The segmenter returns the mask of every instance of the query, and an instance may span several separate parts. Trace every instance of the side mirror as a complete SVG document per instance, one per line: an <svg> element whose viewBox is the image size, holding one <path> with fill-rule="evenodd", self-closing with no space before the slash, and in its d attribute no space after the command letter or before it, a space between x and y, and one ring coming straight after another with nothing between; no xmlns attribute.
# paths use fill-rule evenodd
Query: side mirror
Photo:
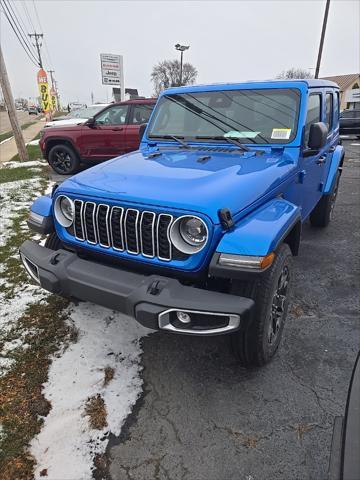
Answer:
<svg viewBox="0 0 360 480"><path fill-rule="evenodd" d="M91 128L93 128L95 125L95 119L94 117L90 117L85 123L85 125Z"/></svg>
<svg viewBox="0 0 360 480"><path fill-rule="evenodd" d="M316 122L318 123L313 123L310 127L308 146L310 150L318 151L326 145L328 132L328 127L322 122Z"/></svg>
<svg viewBox="0 0 360 480"><path fill-rule="evenodd" d="M141 124L139 130L139 140L141 143L142 138L147 127L147 123L145 124Z"/></svg>

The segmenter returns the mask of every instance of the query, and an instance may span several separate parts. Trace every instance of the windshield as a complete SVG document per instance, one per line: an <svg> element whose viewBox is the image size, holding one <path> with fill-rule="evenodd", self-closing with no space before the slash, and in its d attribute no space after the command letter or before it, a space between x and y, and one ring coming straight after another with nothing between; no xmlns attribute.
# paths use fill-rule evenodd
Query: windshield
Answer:
<svg viewBox="0 0 360 480"><path fill-rule="evenodd" d="M300 93L298 89L256 89L248 90L217 91L166 95L161 97L149 128L148 137L155 138L172 136L202 140L223 137L234 138L244 143L255 143L259 144L288 143L292 141L296 135Z"/></svg>
<svg viewBox="0 0 360 480"><path fill-rule="evenodd" d="M101 106L96 106L75 110L70 112L66 117L67 118L76 118L87 119L92 117L101 110L106 107L103 105L99 105Z"/></svg>

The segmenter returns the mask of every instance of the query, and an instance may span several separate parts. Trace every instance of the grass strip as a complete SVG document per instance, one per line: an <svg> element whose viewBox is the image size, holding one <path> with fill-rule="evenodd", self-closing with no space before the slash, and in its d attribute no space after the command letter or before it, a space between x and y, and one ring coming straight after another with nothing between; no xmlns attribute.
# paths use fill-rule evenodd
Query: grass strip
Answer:
<svg viewBox="0 0 360 480"><path fill-rule="evenodd" d="M26 148L28 152L29 160L29 161L34 160L36 160L42 158L42 153L39 145L27 145ZM12 157L10 161L16 161L20 162L20 159L19 154L17 154L13 157ZM35 136L35 138L33 140L37 138Z"/></svg>
<svg viewBox="0 0 360 480"><path fill-rule="evenodd" d="M40 172L38 168L29 168L24 166L16 168L8 169L4 168L0 169L0 184L11 182L19 180L24 180L32 178L38 177Z"/></svg>
<svg viewBox="0 0 360 480"><path fill-rule="evenodd" d="M9 132L5 132L1 134L0 135L0 143L5 140L12 137L13 135L13 131L7 131ZM23 130L35 124L37 122L27 122L21 126L22 131Z"/></svg>

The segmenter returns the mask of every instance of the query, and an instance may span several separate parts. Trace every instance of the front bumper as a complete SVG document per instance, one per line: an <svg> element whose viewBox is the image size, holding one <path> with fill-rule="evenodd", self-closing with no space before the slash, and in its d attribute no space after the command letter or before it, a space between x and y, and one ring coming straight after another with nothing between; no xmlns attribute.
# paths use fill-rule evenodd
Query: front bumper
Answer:
<svg viewBox="0 0 360 480"><path fill-rule="evenodd" d="M144 275L79 258L75 253L64 250L53 251L32 241L25 241L20 248L20 255L29 274L46 290L63 296L92 302L116 310L133 317L146 327L154 329L163 329L173 333L196 335L214 335L230 333L243 327L249 319L254 302L250 299L183 285L176 279L155 275ZM176 311L187 312L192 319L190 323L182 324L176 316Z"/></svg>

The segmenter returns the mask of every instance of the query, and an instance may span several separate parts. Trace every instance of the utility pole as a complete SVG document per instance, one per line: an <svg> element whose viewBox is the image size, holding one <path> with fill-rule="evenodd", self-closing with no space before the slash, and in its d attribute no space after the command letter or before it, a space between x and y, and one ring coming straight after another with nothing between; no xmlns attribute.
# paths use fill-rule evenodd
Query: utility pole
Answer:
<svg viewBox="0 0 360 480"><path fill-rule="evenodd" d="M315 78L318 78L320 69L321 60L324 41L327 23L329 8L330 4L330 0L326 0L326 3L324 16L322 28L321 36L318 55L316 68L315 73Z"/></svg>
<svg viewBox="0 0 360 480"><path fill-rule="evenodd" d="M38 55L39 63L39 67L43 69L43 65L42 61L40 48L42 45L42 43L38 42L40 41L38 40L43 38L43 34L37 34L36 32L32 34L28 34L31 39L33 36L35 40L35 44L32 44L36 47Z"/></svg>
<svg viewBox="0 0 360 480"><path fill-rule="evenodd" d="M57 102L57 110L61 109L60 108L59 99L57 88L57 83L54 79L53 74L56 72L53 70L48 70L48 73L50 73L52 87L54 88L55 92L55 94Z"/></svg>
<svg viewBox="0 0 360 480"><path fill-rule="evenodd" d="M25 143L21 128L17 118L16 113L14 99L12 93L3 56L1 45L0 46L0 81L1 87L4 97L5 105L6 105L9 117L17 147L19 155L20 161L29 161L28 153L26 149Z"/></svg>

